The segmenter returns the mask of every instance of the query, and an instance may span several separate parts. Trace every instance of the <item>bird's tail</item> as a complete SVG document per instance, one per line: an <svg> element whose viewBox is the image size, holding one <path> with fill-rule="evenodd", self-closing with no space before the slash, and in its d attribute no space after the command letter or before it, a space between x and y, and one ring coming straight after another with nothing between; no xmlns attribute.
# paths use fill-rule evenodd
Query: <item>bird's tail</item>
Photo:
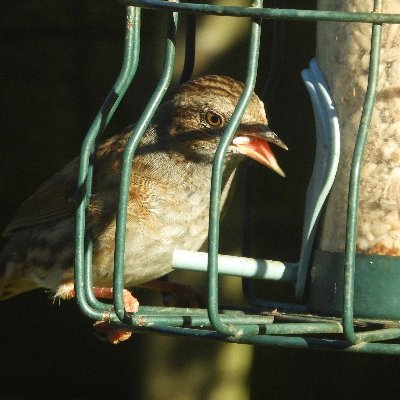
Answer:
<svg viewBox="0 0 400 400"><path fill-rule="evenodd" d="M0 301L5 300L26 291L24 287L26 284L26 277L24 277L23 268L22 263L15 262L10 260L8 252L7 253L7 246L0 254Z"/></svg>

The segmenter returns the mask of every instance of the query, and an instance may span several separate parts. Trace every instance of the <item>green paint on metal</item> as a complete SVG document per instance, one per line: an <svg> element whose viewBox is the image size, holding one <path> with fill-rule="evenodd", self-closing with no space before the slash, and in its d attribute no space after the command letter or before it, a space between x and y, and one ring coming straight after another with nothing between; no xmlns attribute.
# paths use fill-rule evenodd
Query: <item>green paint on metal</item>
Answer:
<svg viewBox="0 0 400 400"><path fill-rule="evenodd" d="M88 304L87 298L94 298L92 287L85 285L86 270L93 267L90 265L85 265L85 260L91 260L91 256L87 255L88 248L85 249L85 239L86 235L85 218L86 210L91 193L91 177L89 164L95 141L98 135L103 132L110 120L134 76L138 65L140 44L140 9L132 7L127 7L126 32L123 63L119 76L96 116L84 140L81 150L78 180L78 188L76 218L75 259L75 290L79 306L84 313L91 318L96 319L103 319L103 311L95 309ZM90 295L85 294L86 291L92 291Z"/></svg>
<svg viewBox="0 0 400 400"><path fill-rule="evenodd" d="M205 339L222 341L231 343L252 344L271 347L284 348L310 349L319 350L333 350L352 353L366 353L386 355L400 355L400 345L396 344L376 343L360 343L355 345L348 341L322 338L295 337L289 336L272 336L265 335L228 337L220 333L198 329L167 327L147 327L142 329L138 328L133 331L153 332L160 333L164 335L187 336Z"/></svg>
<svg viewBox="0 0 400 400"><path fill-rule="evenodd" d="M375 103L379 71L380 50L381 46L382 26L374 23L372 27L370 60L367 89L357 138L355 146L350 174L347 217L344 271L345 276L344 281L343 314L344 334L346 339L354 343L360 342L361 338L355 334L354 330L353 319L354 279L356 243L357 217L360 183L362 161L371 121L373 108ZM382 5L382 0L374 0L374 10L380 10Z"/></svg>
<svg viewBox="0 0 400 400"><path fill-rule="evenodd" d="M331 21L354 22L375 23L379 24L386 23L400 23L400 15L388 14L375 12L371 13L336 11L312 10L286 9L262 8L213 5L208 4L176 3L172 1L150 0L119 0L119 2L125 5L134 5L149 9L154 9L206 14L224 16L245 17L269 19L295 20L318 21Z"/></svg>
<svg viewBox="0 0 400 400"><path fill-rule="evenodd" d="M93 287L93 271L92 264L93 246L93 242L87 233L86 235L85 242L85 255L84 278L84 293L86 297L86 302L91 308L99 311L110 312L113 310L113 305L108 303L101 302L94 296Z"/></svg>
<svg viewBox="0 0 400 400"><path fill-rule="evenodd" d="M227 126L217 149L214 160L211 184L209 220L208 270L208 310L210 320L217 331L223 334L230 335L237 333L237 329L233 326L228 326L221 321L218 315L218 259L220 204L223 166L226 153L248 104L254 90L257 72L261 29L261 21L258 19L252 22L248 60L247 78L245 82L243 92L235 110ZM256 0L253 4L254 7L262 7L262 1Z"/></svg>
<svg viewBox="0 0 400 400"><path fill-rule="evenodd" d="M169 86L173 73L175 54L175 39L178 14L174 13L169 15L168 26L167 43L165 52L164 67L162 76L154 92L141 117L135 126L123 154L120 189L116 225L116 230L114 260L114 301L115 311L118 317L122 321L126 321L131 318L125 313L123 300L124 278L124 268L125 246L127 211L128 198L133 158L135 152L144 133L150 123L152 118L163 98Z"/></svg>

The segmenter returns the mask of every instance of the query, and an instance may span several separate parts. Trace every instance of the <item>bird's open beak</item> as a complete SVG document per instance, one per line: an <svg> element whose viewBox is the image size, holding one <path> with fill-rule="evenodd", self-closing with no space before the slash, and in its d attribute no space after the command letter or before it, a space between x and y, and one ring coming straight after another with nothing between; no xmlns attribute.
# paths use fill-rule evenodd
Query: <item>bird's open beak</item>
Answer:
<svg viewBox="0 0 400 400"><path fill-rule="evenodd" d="M251 127L246 127L246 129L239 129L236 136L232 142L232 146L236 148L238 152L244 154L271 169L284 178L285 174L278 164L276 159L269 145L269 141L286 150L289 148L282 142L276 134L270 130L266 124L262 126L252 127L254 129L248 129Z"/></svg>

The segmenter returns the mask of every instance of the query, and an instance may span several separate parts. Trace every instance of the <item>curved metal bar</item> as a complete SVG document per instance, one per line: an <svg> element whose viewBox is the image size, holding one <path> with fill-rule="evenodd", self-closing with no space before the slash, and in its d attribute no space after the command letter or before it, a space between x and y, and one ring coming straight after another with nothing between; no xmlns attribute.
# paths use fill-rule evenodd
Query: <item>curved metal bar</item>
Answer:
<svg viewBox="0 0 400 400"><path fill-rule="evenodd" d="M265 107L268 113L280 81L284 55L283 45L284 43L284 26L285 22L280 20L272 20L272 35L270 39L271 44L270 65L261 94L261 99L264 103ZM245 176L244 183L242 223L243 227L242 254L245 257L252 257L252 252L253 234L252 230L254 217L253 212L254 184L253 186L254 163L248 163L245 167ZM242 278L242 289L244 297L249 304L256 307L285 309L290 304L284 304L279 308L276 303L259 298L256 294L254 288L254 280L247 278ZM271 2L273 7L276 8L285 6L284 1L275 0ZM303 306L301 311L305 311Z"/></svg>
<svg viewBox="0 0 400 400"><path fill-rule="evenodd" d="M327 350L333 350L354 353L364 353L394 355L400 355L400 344L374 343L361 343L354 345L347 341L330 339L302 337L263 335L247 335L231 337L212 331L198 329L169 327L151 326L152 327L138 328L134 331L143 332L155 332L167 335L187 336L205 339L222 341L231 343L252 344L262 345L262 346L310 349Z"/></svg>
<svg viewBox="0 0 400 400"><path fill-rule="evenodd" d="M380 53L380 48L382 32L382 26L375 23L372 27L370 60L367 89L356 142L353 156L349 182L348 207L347 213L346 238L344 270L343 314L344 335L346 339L353 343L358 343L366 338L360 334L356 334L354 329L353 316L354 288L355 264L357 224L357 218L362 161L372 116L373 109L375 102L379 71ZM382 0L374 0L374 10L381 10ZM375 334L370 333L367 340L373 340ZM383 332L379 331L375 333L378 337ZM398 329L398 336L400 336L400 329Z"/></svg>
<svg viewBox="0 0 400 400"><path fill-rule="evenodd" d="M400 23L400 14L387 14L376 11L370 13L335 11L310 10L288 9L261 8L249 7L227 6L203 4L183 3L168 2L160 0L119 0L121 4L139 6L143 8L206 14L217 15L271 19L303 20L314 21L332 21L351 22L374 23L380 24L385 23Z"/></svg>
<svg viewBox="0 0 400 400"><path fill-rule="evenodd" d="M238 335L238 330L236 327L227 325L222 322L218 313L218 258L219 236L219 224L223 165L228 148L239 125L242 117L252 96L254 90L257 72L261 27L261 21L258 19L252 22L249 53L248 58L248 65L247 76L242 95L230 120L227 126L217 149L214 160L211 184L209 222L208 270L208 282L209 298L208 311L210 320L212 324L219 333L227 335ZM255 0L253 4L254 8L262 7L262 0Z"/></svg>
<svg viewBox="0 0 400 400"><path fill-rule="evenodd" d="M104 315L101 310L96 310L87 302L94 297L92 288L90 288L92 294L87 295L85 292L85 286L86 270L92 265L85 265L85 258L90 261L91 257L87 255L87 247L85 250L85 218L86 210L91 194L91 166L89 166L90 159L94 151L94 145L98 134L104 131L133 78L135 74L138 65L140 44L139 40L140 28L140 9L131 6L127 8L126 32L123 62L120 73L114 85L96 116L85 138L81 149L78 182L76 214L75 262L75 269L74 273L75 283L75 290L78 303L82 311L89 317L95 319L102 319Z"/></svg>
<svg viewBox="0 0 400 400"><path fill-rule="evenodd" d="M113 308L112 304L105 303L97 299L94 294L93 287L93 270L92 266L93 246L93 242L87 233L85 239L85 252L84 283L84 294L86 297L87 304L92 308L98 311L112 312Z"/></svg>
<svg viewBox="0 0 400 400"><path fill-rule="evenodd" d="M175 54L175 42L176 28L178 16L177 13L170 13L168 21L168 26L167 41L164 59L164 67L162 76L154 92L141 117L135 126L123 154L121 177L116 226L114 260L114 284L113 288L115 313L121 321L127 322L131 322L132 318L125 313L123 300L124 278L125 241L126 233L127 208L130 182L132 170L132 163L135 152L144 133L151 121L171 82L173 73Z"/></svg>

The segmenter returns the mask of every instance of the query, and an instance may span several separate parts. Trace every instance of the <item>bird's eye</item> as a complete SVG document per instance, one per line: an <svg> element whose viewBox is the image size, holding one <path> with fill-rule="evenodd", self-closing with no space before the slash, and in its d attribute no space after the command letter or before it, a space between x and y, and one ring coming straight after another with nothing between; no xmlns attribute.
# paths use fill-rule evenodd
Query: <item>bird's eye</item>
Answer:
<svg viewBox="0 0 400 400"><path fill-rule="evenodd" d="M207 111L205 115L205 119L208 125L212 127L218 127L222 126L223 122L223 118L218 114L213 111Z"/></svg>

